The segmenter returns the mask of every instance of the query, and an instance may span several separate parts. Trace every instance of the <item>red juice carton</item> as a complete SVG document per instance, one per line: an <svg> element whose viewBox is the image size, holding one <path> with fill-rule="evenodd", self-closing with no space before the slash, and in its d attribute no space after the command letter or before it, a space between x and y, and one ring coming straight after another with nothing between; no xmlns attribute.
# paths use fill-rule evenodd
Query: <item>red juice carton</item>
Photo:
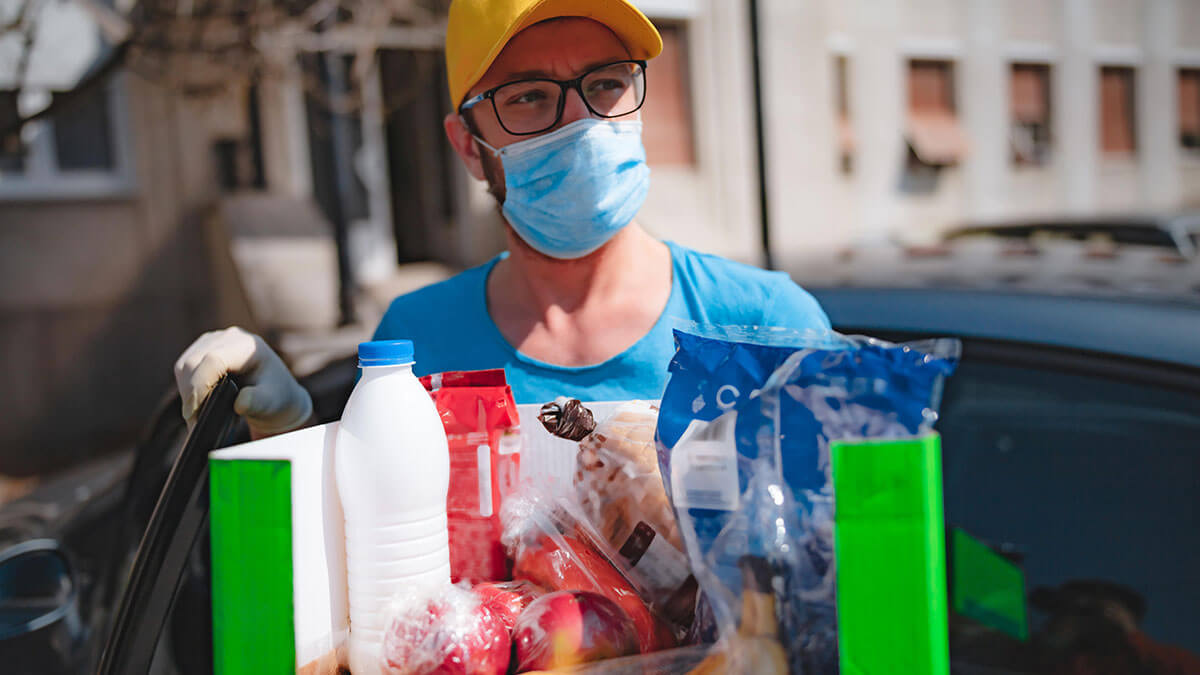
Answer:
<svg viewBox="0 0 1200 675"><path fill-rule="evenodd" d="M473 583L507 579L508 561L501 540L500 506L503 500L518 489L521 441L517 408L502 369L478 371L448 372L426 376L420 379L433 398L447 434L450 458L450 476L447 506L451 576L453 582L464 580Z"/></svg>

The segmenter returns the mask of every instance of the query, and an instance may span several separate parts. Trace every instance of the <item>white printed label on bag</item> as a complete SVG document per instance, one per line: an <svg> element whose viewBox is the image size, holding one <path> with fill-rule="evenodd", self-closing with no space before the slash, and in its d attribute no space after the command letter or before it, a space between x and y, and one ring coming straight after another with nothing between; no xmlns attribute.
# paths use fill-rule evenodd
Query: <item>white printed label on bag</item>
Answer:
<svg viewBox="0 0 1200 675"><path fill-rule="evenodd" d="M740 492L738 482L737 457L734 432L737 411L731 411L710 422L693 420L672 450L670 468L672 493L676 507L734 511L738 508Z"/></svg>
<svg viewBox="0 0 1200 675"><path fill-rule="evenodd" d="M634 567L646 584L653 590L672 591L679 587L691 572L685 555L679 551L663 536L659 535L652 539L645 553Z"/></svg>

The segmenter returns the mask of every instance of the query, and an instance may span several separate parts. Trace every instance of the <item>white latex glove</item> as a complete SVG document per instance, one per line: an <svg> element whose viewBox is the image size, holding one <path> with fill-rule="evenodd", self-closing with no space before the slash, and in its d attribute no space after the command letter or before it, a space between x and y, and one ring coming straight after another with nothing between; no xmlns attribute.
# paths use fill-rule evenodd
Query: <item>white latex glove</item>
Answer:
<svg viewBox="0 0 1200 675"><path fill-rule="evenodd" d="M174 369L177 385L182 398L182 414L190 429L201 404L225 373L238 374L241 388L234 404L235 411L244 417L256 437L278 434L298 428L308 420L312 413L312 402L309 394L297 381L280 358L260 337L237 327L205 333L184 351L175 364Z"/></svg>

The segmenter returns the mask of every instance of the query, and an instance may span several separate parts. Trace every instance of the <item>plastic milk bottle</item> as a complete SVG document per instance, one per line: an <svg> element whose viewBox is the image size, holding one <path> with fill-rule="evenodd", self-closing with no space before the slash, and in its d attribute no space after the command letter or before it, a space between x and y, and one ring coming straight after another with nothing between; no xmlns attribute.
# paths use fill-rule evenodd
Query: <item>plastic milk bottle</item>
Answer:
<svg viewBox="0 0 1200 675"><path fill-rule="evenodd" d="M344 511L350 622L349 663L353 675L373 675L382 671L382 644L390 619L389 604L400 592L448 584L450 576L446 509L449 474L449 453L444 428L430 395L413 374L413 344L409 340L362 342L358 351L361 374L345 408L336 439L335 454L336 481Z"/></svg>

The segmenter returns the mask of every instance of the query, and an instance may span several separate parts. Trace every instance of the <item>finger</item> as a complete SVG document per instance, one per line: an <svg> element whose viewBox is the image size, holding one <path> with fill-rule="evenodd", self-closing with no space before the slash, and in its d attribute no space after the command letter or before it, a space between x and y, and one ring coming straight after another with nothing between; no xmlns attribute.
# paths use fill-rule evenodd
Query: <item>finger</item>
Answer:
<svg viewBox="0 0 1200 675"><path fill-rule="evenodd" d="M194 415L213 388L220 379L228 370L228 366L219 352L213 351L206 354L191 373L187 381L181 388L181 393L183 397L183 415L185 419Z"/></svg>
<svg viewBox="0 0 1200 675"><path fill-rule="evenodd" d="M177 360L175 364L175 370L177 378L194 370L207 352L211 350L212 346L219 338L223 331L210 331L203 334L190 345Z"/></svg>

